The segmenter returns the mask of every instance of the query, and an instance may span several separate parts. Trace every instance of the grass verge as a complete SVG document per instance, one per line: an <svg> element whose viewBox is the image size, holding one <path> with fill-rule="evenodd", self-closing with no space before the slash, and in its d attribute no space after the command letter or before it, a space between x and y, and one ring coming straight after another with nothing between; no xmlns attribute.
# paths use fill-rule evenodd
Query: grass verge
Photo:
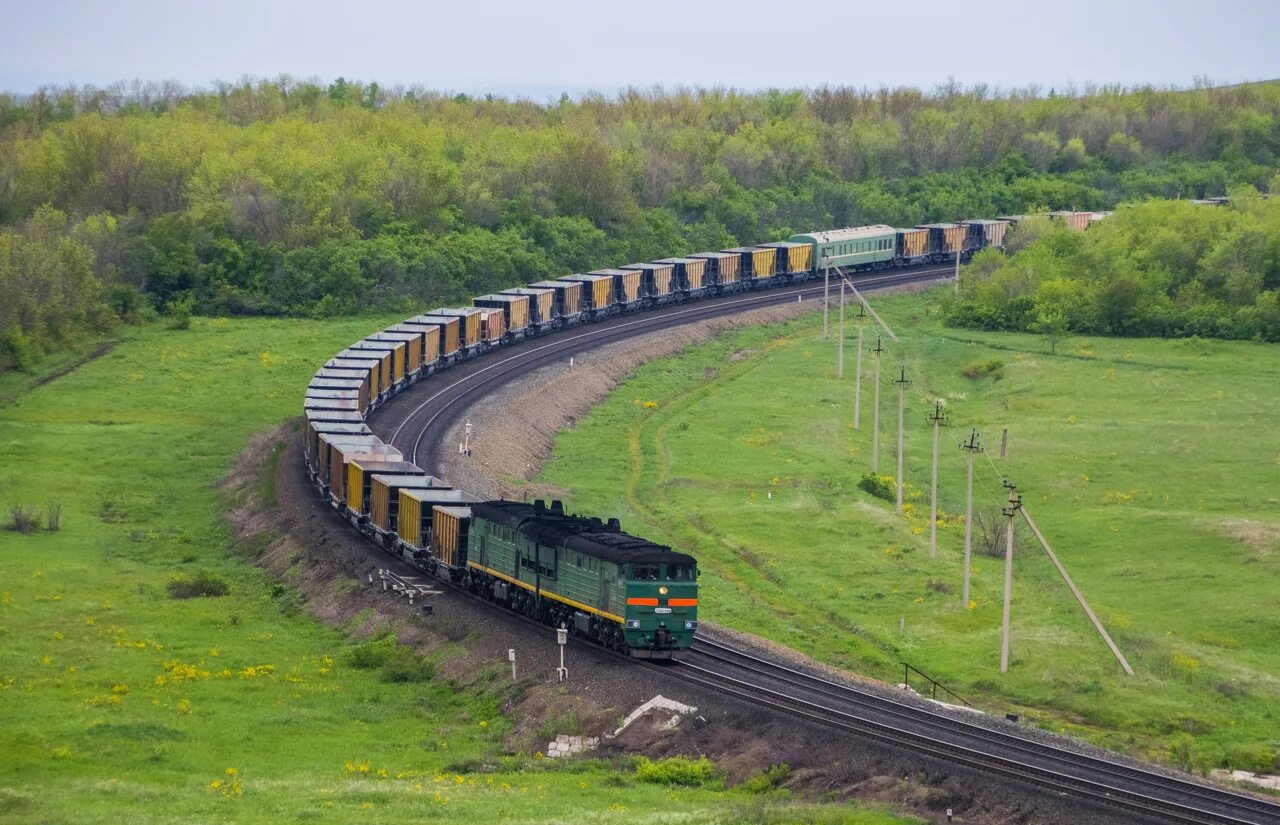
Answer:
<svg viewBox="0 0 1280 825"><path fill-rule="evenodd" d="M254 548L236 546L222 515L223 497L216 488L251 435L297 415L307 378L330 354L388 319L319 322L195 319L188 331L140 328L109 353L22 395L18 403L0 410L0 501L41 509L62 502L60 531L0 532L0 816L6 822L128 821L349 822L358 817L469 822L569 820L590 811L593 821L631 823L655 810L693 822L728 821L744 796L701 787L673 789L634 781L630 767L590 761L561 765L526 754L503 754L501 740L507 726L495 696L464 692L436 678L434 665L385 640L355 642L297 611L292 593L243 560ZM877 810L831 805L815 815L861 817L869 825L904 821ZM791 821L790 809L768 810L769 821ZM262 492L270 500L274 476L269 471Z"/></svg>
<svg viewBox="0 0 1280 825"><path fill-rule="evenodd" d="M875 364L865 355L860 429L853 429L855 333L850 327L845 380L835 378L836 340L822 341L820 316L735 333L639 370L576 428L561 434L540 481L571 491L577 510L622 517L624 527L692 552L701 559L704 618L778 640L837 665L899 682L904 660L993 709L1017 712L1041 725L1188 768L1280 769L1280 616L1275 609L1275 582L1280 574L1280 523L1275 478L1280 456L1262 424L1280 416L1280 363L1274 346L1239 342L1073 338L1051 355L1044 337L947 329L936 318L937 293L879 298L875 306L904 340L889 346L882 366L879 477L870 481ZM1047 558L1020 531L1016 556L1012 668L1004 677L998 671L1003 554L1001 477L1014 479L1039 525L1138 673L1127 678L1088 623ZM964 455L957 445L973 426L981 431L988 450L978 460L975 498L992 531L975 555L971 602L961 600ZM939 558L928 554L931 425L925 420L936 399L944 399L952 425L941 434ZM898 376L906 366L905 516L873 491L894 491ZM1009 457L999 459L1001 430L1010 429Z"/></svg>

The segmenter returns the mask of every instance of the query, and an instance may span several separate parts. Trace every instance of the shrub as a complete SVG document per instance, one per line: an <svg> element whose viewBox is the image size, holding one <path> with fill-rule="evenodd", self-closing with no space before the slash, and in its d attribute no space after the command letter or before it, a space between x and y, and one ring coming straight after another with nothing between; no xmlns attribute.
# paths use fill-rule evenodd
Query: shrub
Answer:
<svg viewBox="0 0 1280 825"><path fill-rule="evenodd" d="M641 757L637 765L636 774L641 781L672 786L682 786L693 787L702 786L713 780L716 776L713 763L705 756L695 758L679 755L664 759L654 760Z"/></svg>
<svg viewBox="0 0 1280 825"><path fill-rule="evenodd" d="M381 681L395 683L423 682L431 680L435 674L434 666L407 646L399 644L391 633L382 633L363 643L353 646L345 656L346 664L356 669L379 670Z"/></svg>
<svg viewBox="0 0 1280 825"><path fill-rule="evenodd" d="M739 785L738 789L748 793L762 794L774 792L791 777L791 767L784 763L773 765L749 778Z"/></svg>
<svg viewBox="0 0 1280 825"><path fill-rule="evenodd" d="M49 508L46 521L47 529L52 532L60 531L60 519L62 506L61 502L54 502Z"/></svg>
<svg viewBox="0 0 1280 825"><path fill-rule="evenodd" d="M168 588L171 597L175 599L184 599L198 597L218 597L226 595L230 592L230 585L226 580L214 572L205 570L192 575L180 574L169 581Z"/></svg>
<svg viewBox="0 0 1280 825"><path fill-rule="evenodd" d="M896 481L892 476L880 475L873 473L865 473L858 482L858 488L876 497L889 501L896 501L897 487Z"/></svg>
<svg viewBox="0 0 1280 825"><path fill-rule="evenodd" d="M934 578L930 578L925 583L927 588L937 593L943 594L950 593L952 589L950 585L945 580Z"/></svg>
<svg viewBox="0 0 1280 825"><path fill-rule="evenodd" d="M1257 773L1267 773L1277 766L1277 753L1265 745L1257 744L1238 746L1230 749L1225 756L1225 767Z"/></svg>
<svg viewBox="0 0 1280 825"><path fill-rule="evenodd" d="M166 325L169 330L184 330L189 329L192 315L193 300L190 296L181 300L170 302L166 307L169 319Z"/></svg>
<svg viewBox="0 0 1280 825"><path fill-rule="evenodd" d="M38 511L20 504L10 505L10 520L6 526L7 530L24 534L29 534L38 530L40 526L40 515Z"/></svg>
<svg viewBox="0 0 1280 825"><path fill-rule="evenodd" d="M973 379L977 379L986 376L992 376L996 381L1003 377L1003 369L1004 365L1003 361L998 358L993 358L983 362L972 362L963 369L963 375L968 378Z"/></svg>

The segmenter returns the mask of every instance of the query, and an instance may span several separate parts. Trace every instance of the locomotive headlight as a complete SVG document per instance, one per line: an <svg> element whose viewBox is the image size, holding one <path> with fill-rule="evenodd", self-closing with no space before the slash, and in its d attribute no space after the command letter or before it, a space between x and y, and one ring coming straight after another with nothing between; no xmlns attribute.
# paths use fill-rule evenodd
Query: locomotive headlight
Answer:
<svg viewBox="0 0 1280 825"><path fill-rule="evenodd" d="M640 628L641 624L640 620L628 620L627 624L629 628L637 629Z"/></svg>
<svg viewBox="0 0 1280 825"><path fill-rule="evenodd" d="M686 630L694 630L696 623L693 621L685 621L684 625Z"/></svg>
<svg viewBox="0 0 1280 825"><path fill-rule="evenodd" d="M659 586L659 594L664 596L668 594L669 590L667 586Z"/></svg>

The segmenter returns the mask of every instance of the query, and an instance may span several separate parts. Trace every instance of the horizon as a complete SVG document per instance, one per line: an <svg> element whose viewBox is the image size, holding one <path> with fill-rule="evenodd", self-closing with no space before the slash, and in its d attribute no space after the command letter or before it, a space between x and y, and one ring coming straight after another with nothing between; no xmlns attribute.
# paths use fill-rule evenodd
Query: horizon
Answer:
<svg viewBox="0 0 1280 825"><path fill-rule="evenodd" d="M882 5L853 9L835 0L817 0L799 17L759 2L683 4L659 0L641 10L601 8L570 0L551 0L535 8L502 0L485 10L483 21L465 7L429 8L396 0L372 0L355 11L341 4L280 0L229 0L212 9L184 0L155 7L137 0L86 0L72 8L10 3L9 18L19 36L0 64L0 88L14 95L34 94L41 89L175 81L186 89L207 89L246 78L369 78L388 88L417 87L444 92L532 99L664 87L807 90L822 87L931 89L954 81L964 87L1065 89L1098 86L1189 88L1205 77L1226 86L1280 78L1280 54L1272 47L1272 34L1280 29L1280 4L1249 0L1220 8L1183 0L1137 0L1124 4L1079 0L1068 13L1009 11L997 16L960 16L960 34L949 38L937 25L955 14L953 3L921 0L908 13L920 26L903 26L904 13ZM817 38L835 31L835 46Z"/></svg>

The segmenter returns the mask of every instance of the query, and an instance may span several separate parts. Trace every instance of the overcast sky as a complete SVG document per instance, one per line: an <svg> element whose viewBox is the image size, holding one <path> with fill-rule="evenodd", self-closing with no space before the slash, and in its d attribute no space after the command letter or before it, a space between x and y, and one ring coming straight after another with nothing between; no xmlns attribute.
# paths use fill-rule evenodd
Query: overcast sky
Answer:
<svg viewBox="0 0 1280 825"><path fill-rule="evenodd" d="M0 0L6 30L0 55L0 89L27 93L44 84L109 84L118 80L175 80L192 87L250 76L344 77L454 91L524 94L538 99L590 89L610 92L627 85L724 85L738 88L909 85L929 88L951 77L964 84L1055 87L1092 82L1189 86L1198 76L1220 83L1280 78L1280 0L1069 0L1017 2L809 0L805 2L622 0L492 0L485 2L274 0Z"/></svg>

